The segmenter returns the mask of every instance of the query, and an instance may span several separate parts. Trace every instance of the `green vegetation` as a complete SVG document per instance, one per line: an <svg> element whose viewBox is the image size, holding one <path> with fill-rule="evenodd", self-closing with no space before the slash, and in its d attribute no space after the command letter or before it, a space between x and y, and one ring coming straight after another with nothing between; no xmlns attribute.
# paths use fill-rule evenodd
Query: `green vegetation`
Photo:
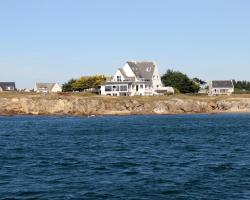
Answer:
<svg viewBox="0 0 250 200"><path fill-rule="evenodd" d="M67 92L78 91L80 92L85 91L89 89L93 89L97 90L99 86L105 82L106 81L106 77L102 75L97 75L95 76L85 77L81 77L78 79L72 79L67 82L68 83L63 84L63 92Z"/></svg>
<svg viewBox="0 0 250 200"><path fill-rule="evenodd" d="M204 84L205 82L197 78L194 80L189 78L187 75L180 72L179 71L167 70L167 72L161 77L162 81L165 86L171 86L175 88L175 90L185 94L188 93L196 93L199 91L201 82Z"/></svg>
<svg viewBox="0 0 250 200"><path fill-rule="evenodd" d="M193 81L201 85L203 85L207 84L207 82L196 77L192 79L194 80Z"/></svg>
<svg viewBox="0 0 250 200"><path fill-rule="evenodd" d="M233 83L235 88L235 93L249 93L250 91L250 82L246 81L235 81L234 79Z"/></svg>

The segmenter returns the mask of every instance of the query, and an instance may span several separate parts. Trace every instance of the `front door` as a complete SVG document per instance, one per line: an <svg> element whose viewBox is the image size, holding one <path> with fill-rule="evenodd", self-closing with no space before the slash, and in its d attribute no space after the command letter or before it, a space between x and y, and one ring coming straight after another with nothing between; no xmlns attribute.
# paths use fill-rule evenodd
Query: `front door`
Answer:
<svg viewBox="0 0 250 200"><path fill-rule="evenodd" d="M139 85L136 85L136 90L138 93L139 89Z"/></svg>

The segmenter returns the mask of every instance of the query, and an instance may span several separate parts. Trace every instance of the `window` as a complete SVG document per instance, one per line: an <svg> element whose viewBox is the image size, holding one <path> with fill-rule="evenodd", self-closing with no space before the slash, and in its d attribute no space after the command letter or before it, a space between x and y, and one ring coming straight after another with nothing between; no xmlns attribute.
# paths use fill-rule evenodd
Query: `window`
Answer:
<svg viewBox="0 0 250 200"><path fill-rule="evenodd" d="M120 87L120 91L127 91L128 90L127 85L121 85Z"/></svg>
<svg viewBox="0 0 250 200"><path fill-rule="evenodd" d="M148 72L152 71L151 70L151 67L147 67L146 70Z"/></svg>
<svg viewBox="0 0 250 200"><path fill-rule="evenodd" d="M117 76L117 81L120 82L121 82L121 76Z"/></svg>
<svg viewBox="0 0 250 200"><path fill-rule="evenodd" d="M123 92L124 93L120 93L120 96L127 96L127 93Z"/></svg>
<svg viewBox="0 0 250 200"><path fill-rule="evenodd" d="M119 91L119 86L113 86L113 91Z"/></svg>
<svg viewBox="0 0 250 200"><path fill-rule="evenodd" d="M220 89L220 93L227 93L229 91L226 89Z"/></svg>
<svg viewBox="0 0 250 200"><path fill-rule="evenodd" d="M119 91L119 85L116 86L116 91Z"/></svg>
<svg viewBox="0 0 250 200"><path fill-rule="evenodd" d="M105 86L105 91L112 91L112 86Z"/></svg>
<svg viewBox="0 0 250 200"><path fill-rule="evenodd" d="M140 89L143 89L144 88L143 85L140 85Z"/></svg>

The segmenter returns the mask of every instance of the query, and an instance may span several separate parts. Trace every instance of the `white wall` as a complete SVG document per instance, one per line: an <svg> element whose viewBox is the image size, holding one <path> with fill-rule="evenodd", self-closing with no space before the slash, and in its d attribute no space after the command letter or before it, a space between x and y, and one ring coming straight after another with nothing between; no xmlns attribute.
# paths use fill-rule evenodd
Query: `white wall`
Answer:
<svg viewBox="0 0 250 200"><path fill-rule="evenodd" d="M153 75L153 85L154 89L157 89L157 84L159 87L158 88L164 87L163 86L161 81L161 77L160 77L157 65L155 63L155 69Z"/></svg>
<svg viewBox="0 0 250 200"><path fill-rule="evenodd" d="M52 92L62 92L62 88L57 82L52 89L51 93Z"/></svg>
<svg viewBox="0 0 250 200"><path fill-rule="evenodd" d="M39 92L36 84L35 84L34 88L34 92Z"/></svg>
<svg viewBox="0 0 250 200"><path fill-rule="evenodd" d="M155 68L153 74L153 85L148 86L146 90L145 84L146 85L148 85L148 84L136 82L133 83L134 87L132 87L129 91L131 94L131 96L138 95L151 95L156 94L155 90L162 88L162 84L158 69L156 63L155 64ZM128 77L136 77L134 73L128 64L129 63L126 63L123 68L124 71ZM121 77L121 81L124 81L125 77L122 74L120 70L117 70L112 80L112 81L116 82L117 80L117 76L119 76ZM105 85L101 86L101 93L102 95L106 95L107 93L112 95L116 91L105 91ZM136 91L136 85L138 85L138 91ZM143 88L139 87L143 84ZM158 84L158 88L157 86Z"/></svg>
<svg viewBox="0 0 250 200"><path fill-rule="evenodd" d="M234 92L234 88L213 88L209 90L209 94L211 95L215 95L226 94L230 95Z"/></svg>
<svg viewBox="0 0 250 200"><path fill-rule="evenodd" d="M121 76L121 80L124 81L125 78L120 71L121 70L117 70L112 80L113 81L117 81L117 76Z"/></svg>

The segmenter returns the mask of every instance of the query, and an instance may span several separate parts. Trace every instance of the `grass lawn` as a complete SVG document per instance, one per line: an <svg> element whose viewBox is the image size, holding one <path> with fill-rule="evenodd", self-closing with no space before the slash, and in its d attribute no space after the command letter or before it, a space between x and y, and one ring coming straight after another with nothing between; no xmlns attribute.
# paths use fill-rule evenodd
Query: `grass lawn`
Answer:
<svg viewBox="0 0 250 200"><path fill-rule="evenodd" d="M235 94L231 96L218 96L212 97L201 95L190 94L186 95L183 94L166 96L145 96L123 97L118 97L102 96L94 94L88 93L60 93L40 94L36 93L14 92L0 92L0 98L26 98L37 99L41 99L41 98L54 100L55 99L69 99L69 100L73 98L94 99L98 100L102 99L104 102L107 101L113 100L115 101L134 100L141 102L146 102L162 100L171 100L175 99L188 100L192 100L197 101L195 100L206 101L210 101L229 100L233 100L235 101L240 100L243 98L250 98L250 94Z"/></svg>

